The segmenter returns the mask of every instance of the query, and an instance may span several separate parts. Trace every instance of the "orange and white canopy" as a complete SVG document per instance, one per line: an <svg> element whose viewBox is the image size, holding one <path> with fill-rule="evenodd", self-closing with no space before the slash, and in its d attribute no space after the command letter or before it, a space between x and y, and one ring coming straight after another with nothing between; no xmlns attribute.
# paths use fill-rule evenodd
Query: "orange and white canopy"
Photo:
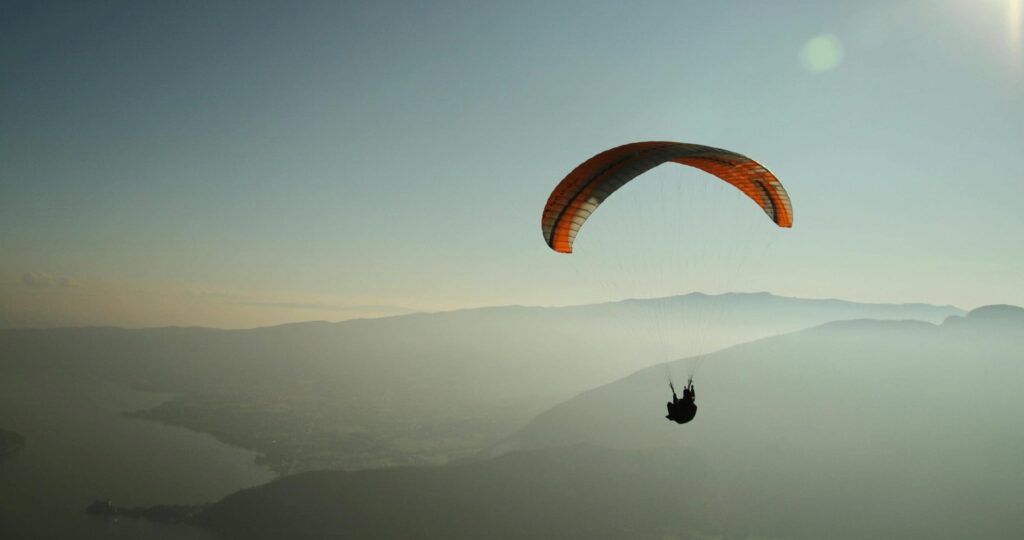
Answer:
<svg viewBox="0 0 1024 540"><path fill-rule="evenodd" d="M610 149L598 154L579 165L562 180L550 195L542 216L542 231L548 245L557 252L571 253L574 239L582 225L603 201L618 189L636 177L666 162L672 162L699 168L733 185L759 205L779 227L792 227L792 207L786 190L774 175L761 164L743 155L726 150L701 145L673 142L637 142Z"/></svg>

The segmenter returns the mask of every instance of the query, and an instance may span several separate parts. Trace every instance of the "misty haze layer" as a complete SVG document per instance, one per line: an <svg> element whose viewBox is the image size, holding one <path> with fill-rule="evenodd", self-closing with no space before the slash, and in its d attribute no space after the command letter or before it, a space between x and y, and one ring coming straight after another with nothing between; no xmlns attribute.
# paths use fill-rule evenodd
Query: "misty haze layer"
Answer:
<svg viewBox="0 0 1024 540"><path fill-rule="evenodd" d="M1017 538L1024 530L1024 438L1018 414L1024 403L1018 388L1024 372L1024 308L993 305L937 325L910 321L846 321L738 346L710 356L698 379L699 415L682 428L662 418L667 394L660 365L585 393L543 414L495 451L527 448L482 461L429 468L400 468L358 473L314 472L290 477L232 495L199 513L194 522L234 538L316 538L340 531L352 538L417 535L452 538L816 538L989 539Z"/></svg>
<svg viewBox="0 0 1024 540"><path fill-rule="evenodd" d="M308 323L240 331L188 328L133 329L93 328L0 331L1 369L10 376L42 370L56 378L101 377L139 388L176 394L175 398L155 408L136 411L135 415L210 433L227 442L259 451L278 473L325 467L359 467L439 462L477 452L499 440L544 409L585 390L662 361L707 352L732 344L836 320L870 317L938 321L961 312L957 308L922 305L870 305L831 300L790 299L764 294L698 295L563 308L502 307L334 323ZM685 376L685 366L675 374Z"/></svg>

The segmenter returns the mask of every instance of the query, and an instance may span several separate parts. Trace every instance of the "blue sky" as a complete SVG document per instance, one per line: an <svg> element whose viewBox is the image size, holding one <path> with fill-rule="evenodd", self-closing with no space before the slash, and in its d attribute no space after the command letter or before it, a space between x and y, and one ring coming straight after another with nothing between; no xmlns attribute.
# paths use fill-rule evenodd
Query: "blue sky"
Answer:
<svg viewBox="0 0 1024 540"><path fill-rule="evenodd" d="M496 304L568 304L635 296L738 290L871 301L953 303L965 308L995 302L1024 304L1024 221L1018 208L1024 197L1024 65L1020 0L913 2L278 2L4 2L0 19L0 289L5 324L195 324L238 326ZM548 252L539 232L540 212L550 190L574 165L604 148L639 140L675 140L724 147L756 158L777 173L794 200L795 228L776 232L756 209L706 175L664 166L627 188L593 216L571 257Z"/></svg>

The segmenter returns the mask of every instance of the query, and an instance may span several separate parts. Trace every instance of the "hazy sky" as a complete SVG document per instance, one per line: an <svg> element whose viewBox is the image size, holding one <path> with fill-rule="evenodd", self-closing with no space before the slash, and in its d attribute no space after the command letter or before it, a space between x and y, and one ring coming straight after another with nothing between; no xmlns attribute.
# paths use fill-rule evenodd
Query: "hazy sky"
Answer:
<svg viewBox="0 0 1024 540"><path fill-rule="evenodd" d="M243 326L494 304L569 304L632 296L735 290L871 301L951 303L967 308L997 302L1024 304L1024 50L1022 0L963 0L904 2L587 2L3 2L0 11L0 325L90 324ZM745 153L771 167L790 191L795 217L793 230L776 231L755 206L709 175L665 165L611 199L581 232L572 257L550 252L540 236L539 216L550 189L577 163L605 148L637 140L673 140L718 146Z"/></svg>

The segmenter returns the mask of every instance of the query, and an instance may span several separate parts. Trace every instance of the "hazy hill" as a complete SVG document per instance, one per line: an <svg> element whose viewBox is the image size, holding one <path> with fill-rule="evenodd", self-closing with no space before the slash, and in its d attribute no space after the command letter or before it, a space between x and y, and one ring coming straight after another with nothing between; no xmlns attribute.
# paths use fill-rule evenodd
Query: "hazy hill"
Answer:
<svg viewBox="0 0 1024 540"><path fill-rule="evenodd" d="M14 454L22 449L25 444L25 440L23 436L17 432L1 429L0 430L0 462L2 462L5 458Z"/></svg>
<svg viewBox="0 0 1024 540"><path fill-rule="evenodd" d="M722 350L705 358L696 377L699 413L693 424L676 429L662 418L669 393L667 386L668 365L652 366L609 384L587 391L541 414L521 431L498 446L498 450L584 443L631 447L677 442L691 446L727 446L739 440L767 444L778 439L780 431L826 440L825 433L850 432L851 425L864 430L948 430L948 425L960 421L989 426L1005 415L1011 403L1024 406L1024 397L1013 389L1024 370L1024 309L1012 306L987 306L936 325L919 321L856 320L831 323L796 333L771 337Z"/></svg>
<svg viewBox="0 0 1024 540"><path fill-rule="evenodd" d="M409 467L354 472L322 471L298 474L228 496L205 510L195 521L230 538L659 538L684 531L714 528L718 520L701 506L706 494L700 460L678 450L623 453L594 448L578 448L509 454L493 460L436 467ZM690 492L678 489L682 486L693 486Z"/></svg>
<svg viewBox="0 0 1024 540"><path fill-rule="evenodd" d="M737 346L709 356L697 380L699 414L693 423L679 427L662 418L667 394L663 367L652 367L605 386L584 393L544 413L496 449L551 447L585 442L615 448L674 446L706 454L722 478L714 483L760 494L765 520L798 520L803 509L816 508L832 517L831 527L818 530L818 537L839 537L837 531L856 530L865 521L883 527L862 537L911 538L1009 538L1024 535L1024 434L1019 413L1024 407L1019 381L1024 380L1024 308L991 305L937 325L906 321L846 321Z"/></svg>
<svg viewBox="0 0 1024 540"><path fill-rule="evenodd" d="M139 387L175 393L179 398L138 415L211 433L225 441L261 451L279 472L333 466L355 467L439 461L479 449L506 435L535 414L576 393L662 360L835 320L867 317L937 321L962 312L950 306L860 304L835 300L790 299L764 294L693 295L651 300L635 300L587 306L544 308L511 306L331 323L315 322L236 331L195 328L120 329L88 328L0 331L0 374L15 377L20 370L47 371L54 377L103 376Z"/></svg>
<svg viewBox="0 0 1024 540"><path fill-rule="evenodd" d="M666 391L663 366L654 367L585 393L544 413L506 445L545 448L515 451L477 462L356 472L315 472L289 477L226 497L206 510L199 521L231 538L418 537L455 538L898 538L903 539L1020 538L1024 532L1024 434L1020 420L1024 397L1018 388L1024 377L1024 309L990 306L936 325L922 322L861 320L835 323L735 347L708 357L697 386L700 412L694 423L679 427L662 419Z"/></svg>

